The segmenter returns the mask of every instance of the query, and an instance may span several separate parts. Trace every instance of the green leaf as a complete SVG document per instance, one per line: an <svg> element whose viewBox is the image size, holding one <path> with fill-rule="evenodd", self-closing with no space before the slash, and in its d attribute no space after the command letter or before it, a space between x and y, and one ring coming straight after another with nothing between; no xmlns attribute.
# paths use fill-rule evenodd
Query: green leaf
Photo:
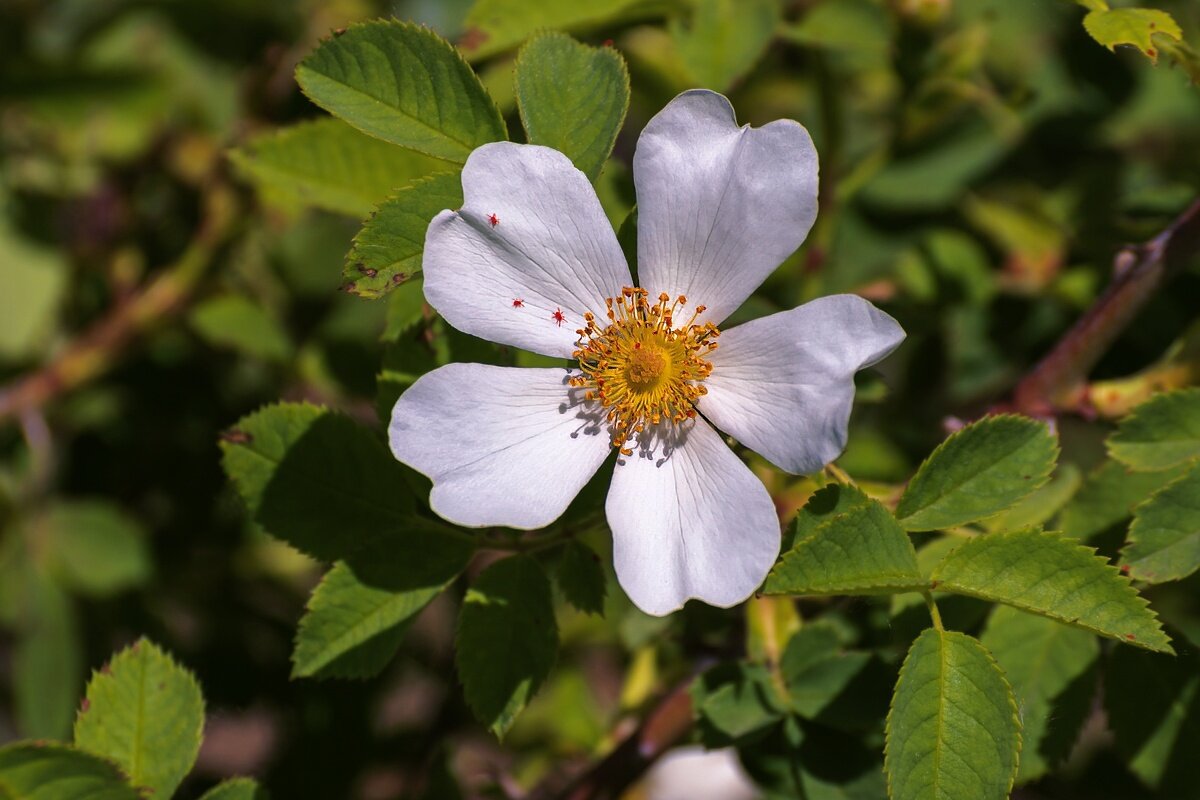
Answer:
<svg viewBox="0 0 1200 800"><path fill-rule="evenodd" d="M223 465L255 520L272 535L321 560L334 561L346 557L380 538L401 535L407 530L414 505L403 468L372 433L346 417L312 405L287 403L269 406L246 417L222 436Z"/></svg>
<svg viewBox="0 0 1200 800"><path fill-rule="evenodd" d="M455 172L436 175L401 189L382 203L374 214L368 218L355 238L343 268L344 288L353 294L372 299L378 298L420 273L426 231L432 219L442 210L458 208L463 203L460 173Z"/></svg>
<svg viewBox="0 0 1200 800"><path fill-rule="evenodd" d="M1010 687L990 654L976 639L961 633L927 629L916 639L902 666L887 721L885 765L892 800L921 800L939 798L969 798L983 800L1007 798L1016 774L1020 739L1017 707Z"/></svg>
<svg viewBox="0 0 1200 800"><path fill-rule="evenodd" d="M437 158L462 163L479 144L506 139L507 132L501 114L473 71L450 44L429 29L415 24L381 20L351 26L343 33L325 41L298 65L295 76L303 91L314 102L369 135Z"/></svg>
<svg viewBox="0 0 1200 800"><path fill-rule="evenodd" d="M1152 494L1183 474L1183 470L1178 468L1156 472L1135 472L1116 461L1106 460L1086 477L1083 484L1063 510L1058 524L1066 536L1085 541L1131 518L1135 508Z"/></svg>
<svg viewBox="0 0 1200 800"><path fill-rule="evenodd" d="M701 724L702 735L709 746L724 746L738 740L757 735L782 718L782 710L774 696L769 673L763 666L738 662L720 664L704 672L693 681L690 692L695 713Z"/></svg>
<svg viewBox="0 0 1200 800"><path fill-rule="evenodd" d="M1059 465L1057 472L1051 480L999 515L987 519L982 525L989 530L1017 530L1044 524L1053 518L1071 499L1079 489L1083 481L1080 471L1074 464L1064 463Z"/></svg>
<svg viewBox="0 0 1200 800"><path fill-rule="evenodd" d="M21 606L18 620L19 632L13 655L13 688L16 719L21 732L30 737L60 739L68 734L84 671L81 638L77 616L70 598L58 584L36 568L27 568L22 575Z"/></svg>
<svg viewBox="0 0 1200 800"><path fill-rule="evenodd" d="M870 654L863 652L841 652L839 637L831 626L817 623L806 625L789 640L780 662L780 669L787 687L792 708L801 716L812 719L818 718L858 676L870 661Z"/></svg>
<svg viewBox="0 0 1200 800"><path fill-rule="evenodd" d="M1085 17L1083 23L1085 29L1096 41L1112 51L1118 45L1132 45L1157 64L1158 51L1151 38L1157 33L1182 41L1182 31L1170 14L1162 10L1138 8L1120 8L1116 9L1098 9L1090 11Z"/></svg>
<svg viewBox="0 0 1200 800"><path fill-rule="evenodd" d="M855 487L833 483L825 486L815 492L797 514L792 524L784 533L783 552L790 550L796 542L806 539L823 523L856 507L869 505L871 501L864 493Z"/></svg>
<svg viewBox="0 0 1200 800"><path fill-rule="evenodd" d="M223 782L211 789L201 796L200 800L269 800L269 795L254 780L247 778L234 778Z"/></svg>
<svg viewBox="0 0 1200 800"><path fill-rule="evenodd" d="M127 783L115 765L89 754L62 745L41 743L16 743L0 749L0 796L5 800L141 800L142 795Z"/></svg>
<svg viewBox="0 0 1200 800"><path fill-rule="evenodd" d="M938 589L1005 604L1149 650L1171 652L1169 640L1146 601L1134 589L1127 578L1092 549L1055 533L1028 530L976 536L948 554L931 575Z"/></svg>
<svg viewBox="0 0 1200 800"><path fill-rule="evenodd" d="M645 0L593 0L583 3L572 0L541 0L535 4L524 0L476 0L465 19L465 32L458 43L458 48L473 61L480 60L516 47L537 30L548 29L581 32L620 22L645 13L642 9L651 4Z"/></svg>
<svg viewBox="0 0 1200 800"><path fill-rule="evenodd" d="M293 677L334 677L365 678L377 674L391 660L409 624L423 608L439 594L465 567L473 551L471 541L425 524L416 523L398 535L376 543L350 559L336 563L313 592L298 628L293 661Z"/></svg>
<svg viewBox="0 0 1200 800"><path fill-rule="evenodd" d="M151 790L156 797L169 798L191 769L200 747L204 722L204 703L200 689L191 673L177 665L169 656L148 640L143 639L116 655L105 669L94 674L87 688L85 706L75 722L75 745L82 749L110 759L120 765L135 786Z"/></svg>
<svg viewBox="0 0 1200 800"><path fill-rule="evenodd" d="M1200 750L1200 661L1192 652L1173 657L1120 648L1113 653L1106 670L1104 704L1108 712L1109 726L1115 735L1116 749L1139 779L1158 790L1154 796L1165 798L1192 798L1196 796L1196 755Z"/></svg>
<svg viewBox="0 0 1200 800"><path fill-rule="evenodd" d="M313 207L362 218L394 190L424 176L449 167L447 162L401 148L362 133L342 121L331 118L321 118L255 136L229 154L242 176L254 183L267 200L286 209Z"/></svg>
<svg viewBox="0 0 1200 800"><path fill-rule="evenodd" d="M57 316L59 307L68 284L69 273L64 259L59 251L37 245L21 237L0 219L0 297L4 298L4 309L0 316L0 360L22 359L44 352L50 341L49 334Z"/></svg>
<svg viewBox="0 0 1200 800"><path fill-rule="evenodd" d="M682 61L699 86L718 91L726 90L747 73L760 59L774 36L782 14L780 0L697 0L688 25L672 19L669 29Z"/></svg>
<svg viewBox="0 0 1200 800"><path fill-rule="evenodd" d="M1196 465L1186 474L1157 493L1134 511L1134 519L1129 531L1128 543L1121 556L1121 563L1126 566L1131 577L1152 583L1176 580L1186 577L1200 568L1200 465Z"/></svg>
<svg viewBox="0 0 1200 800"><path fill-rule="evenodd" d="M1139 406L1119 424L1118 429L1106 441L1111 456L1136 470L1164 470L1200 457L1200 388L1191 388L1157 395Z"/></svg>
<svg viewBox="0 0 1200 800"><path fill-rule="evenodd" d="M108 596L143 583L152 573L152 565L145 541L145 534L139 523L108 502L97 499L56 503L35 523L39 528L40 541L44 543L51 570L64 585L75 591L98 597Z"/></svg>
<svg viewBox="0 0 1200 800"><path fill-rule="evenodd" d="M516 96L521 119L530 143L551 147L567 155L577 167L595 181L610 154L625 117L630 97L629 75L623 57L612 47L595 48L584 45L564 34L549 32L531 38L518 54L514 76Z"/></svg>
<svg viewBox="0 0 1200 800"><path fill-rule="evenodd" d="M1090 633L1005 606L996 606L980 640L998 662L1011 686L1021 711L1023 747L1017 778L1018 783L1032 780L1046 773L1068 754L1090 709L1095 682L1093 671L1100 653L1097 641Z"/></svg>
<svg viewBox="0 0 1200 800"><path fill-rule="evenodd" d="M965 427L948 438L922 464L908 486L897 507L896 516L905 530L918 531L942 529L980 520L1005 510L1046 482L1054 466L1058 448L1054 437L1044 423L1015 415L999 415L985 418Z"/></svg>
<svg viewBox="0 0 1200 800"><path fill-rule="evenodd" d="M864 496L857 498L858 490L843 486L839 491L848 496L849 510L821 522L784 554L767 577L762 591L767 594L827 595L832 594L857 594L919 590L927 585L920 574L911 541L884 507Z"/></svg>
<svg viewBox="0 0 1200 800"><path fill-rule="evenodd" d="M562 549L557 565L555 576L560 590L568 602L577 609L585 613L603 615L607 587L606 576L599 556L588 546L577 540L570 540Z"/></svg>
<svg viewBox="0 0 1200 800"><path fill-rule="evenodd" d="M292 343L280 323L259 305L242 295L225 295L207 300L196 307L189 316L189 322L196 333L210 345L232 349L249 356L275 362L287 361L292 356Z"/></svg>
<svg viewBox="0 0 1200 800"><path fill-rule="evenodd" d="M528 557L519 555L502 559L489 567L476 579L464 598L457 635L456 663L468 704L480 720L498 737L502 737L545 680L556 657L558 638L549 581L537 562Z"/></svg>

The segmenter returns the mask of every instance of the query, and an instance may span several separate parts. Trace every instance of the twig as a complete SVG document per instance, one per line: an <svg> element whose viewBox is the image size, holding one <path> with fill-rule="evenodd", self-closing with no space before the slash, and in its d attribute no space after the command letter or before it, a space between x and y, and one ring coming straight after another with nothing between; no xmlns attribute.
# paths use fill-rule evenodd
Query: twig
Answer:
<svg viewBox="0 0 1200 800"><path fill-rule="evenodd" d="M1200 200L1197 200L1161 233L1147 243L1127 248L1118 253L1114 264L1115 278L1093 305L1059 341L1051 351L1015 388L1012 405L1017 411L1036 416L1049 416L1056 412L1084 409L1087 396L1087 376L1115 340L1167 278L1182 267L1200 251Z"/></svg>
<svg viewBox="0 0 1200 800"><path fill-rule="evenodd" d="M195 237L178 261L150 282L146 287L120 302L106 315L68 345L65 350L36 372L0 389L0 423L38 410L53 398L77 388L107 371L120 357L125 347L141 332L180 307L208 267L215 253L223 243L237 218L234 193L222 184L217 184L205 194L205 215Z"/></svg>

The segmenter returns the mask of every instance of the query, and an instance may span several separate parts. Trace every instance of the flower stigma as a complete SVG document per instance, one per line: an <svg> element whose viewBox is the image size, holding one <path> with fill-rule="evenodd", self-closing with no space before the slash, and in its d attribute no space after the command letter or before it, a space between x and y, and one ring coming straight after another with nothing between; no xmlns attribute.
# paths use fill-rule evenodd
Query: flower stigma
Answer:
<svg viewBox="0 0 1200 800"><path fill-rule="evenodd" d="M606 324L589 312L584 315L585 327L577 330L580 338L572 357L578 359L581 374L570 379L569 386L586 389L585 399L597 401L606 409L614 446L626 457L633 451L625 446L629 438L665 421L679 423L696 416L695 404L707 391L702 382L712 373L712 364L703 357L717 348L718 328L712 323L696 324L696 320L707 308L697 305L688 320L676 328L675 317L687 304L687 298L681 294L674 301L664 292L652 306L645 288L624 287L620 296L606 299Z"/></svg>

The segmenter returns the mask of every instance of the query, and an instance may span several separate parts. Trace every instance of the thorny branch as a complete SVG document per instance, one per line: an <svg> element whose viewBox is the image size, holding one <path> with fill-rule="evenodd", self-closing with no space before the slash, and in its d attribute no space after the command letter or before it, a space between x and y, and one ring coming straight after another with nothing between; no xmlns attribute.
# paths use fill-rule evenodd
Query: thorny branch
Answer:
<svg viewBox="0 0 1200 800"><path fill-rule="evenodd" d="M55 397L75 389L108 370L120 357L124 349L138 334L180 308L210 264L216 252L226 240L237 217L235 196L229 188L218 183L205 194L205 215L195 237L178 261L140 290L122 300L105 316L96 322L41 369L0 389L0 424L11 418L26 418Z"/></svg>
<svg viewBox="0 0 1200 800"><path fill-rule="evenodd" d="M1120 334L1166 280L1200 252L1200 200L1197 200L1156 237L1144 244L1125 248L1115 257L1113 281L1093 305L1059 341L1056 345L1018 385L1014 391L1013 406L1017 411L1034 416L1048 416L1057 412L1086 410L1088 406L1087 376Z"/></svg>

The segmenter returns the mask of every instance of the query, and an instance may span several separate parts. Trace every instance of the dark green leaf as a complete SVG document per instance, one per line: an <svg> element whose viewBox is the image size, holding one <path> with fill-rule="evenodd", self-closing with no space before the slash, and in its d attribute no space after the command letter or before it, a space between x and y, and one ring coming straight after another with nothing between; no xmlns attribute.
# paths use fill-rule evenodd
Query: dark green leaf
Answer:
<svg viewBox="0 0 1200 800"><path fill-rule="evenodd" d="M349 560L336 563L314 591L299 625L293 657L293 677L369 677L379 672L390 661L413 618L464 569L474 548L466 538L416 521L407 530L373 544Z"/></svg>
<svg viewBox="0 0 1200 800"><path fill-rule="evenodd" d="M703 724L702 734L709 746L722 746L743 738L755 736L782 718L782 710L771 686L769 672L760 665L741 663L725 663L712 668L697 677L691 687L692 704L697 716Z"/></svg>
<svg viewBox="0 0 1200 800"><path fill-rule="evenodd" d="M1005 673L1021 710L1023 747L1017 779L1019 783L1040 777L1062 760L1074 742L1090 708L1095 681L1094 668L1100 652L1096 638L1090 633L1005 606L998 606L993 611L980 641L990 651Z"/></svg>
<svg viewBox="0 0 1200 800"><path fill-rule="evenodd" d="M374 435L347 417L308 404L280 404L269 406L240 420L234 429L225 433L221 442L224 468L253 516L268 532L316 558L331 561L346 557L379 538L398 535L407 529L414 503L401 466Z"/></svg>
<svg viewBox="0 0 1200 800"><path fill-rule="evenodd" d="M766 579L763 589L766 594L799 594L818 595L913 591L926 585L919 572L912 544L888 511L875 501L849 497L858 491L844 486L838 491L847 495L848 511L834 515L817 525L782 556ZM832 495L827 492L818 502L824 502Z"/></svg>
<svg viewBox="0 0 1200 800"><path fill-rule="evenodd" d="M795 712L807 718L817 718L832 704L866 667L871 658L870 654L862 652L842 652L836 632L826 625L807 624L789 640L780 663L780 669L788 689L791 705Z"/></svg>
<svg viewBox="0 0 1200 800"><path fill-rule="evenodd" d="M1200 566L1200 465L1196 465L1181 478L1168 485L1135 510L1127 545L1122 554L1121 561L1133 578L1154 583L1181 579L1195 572Z"/></svg>
<svg viewBox="0 0 1200 800"><path fill-rule="evenodd" d="M582 44L563 34L551 32L532 37L519 52L514 74L516 96L520 115L530 143L548 146L565 154L594 182L608 158L624 119L629 102L629 78L624 59L611 47L594 48Z"/></svg>
<svg viewBox="0 0 1200 800"><path fill-rule="evenodd" d="M439 158L460 163L480 144L506 139L506 129L500 113L473 71L450 44L427 28L403 22L381 20L352 26L336 37L326 40L298 65L295 77L306 95L317 104L362 131L383 140Z"/></svg>
<svg viewBox="0 0 1200 800"><path fill-rule="evenodd" d="M1119 424L1118 429L1106 441L1111 456L1136 470L1161 470L1176 466L1200 457L1200 388L1192 388L1157 395L1139 406Z"/></svg>
<svg viewBox="0 0 1200 800"><path fill-rule="evenodd" d="M1055 533L1027 530L976 536L948 554L933 572L932 578L939 589L1006 604L1133 645L1155 651L1171 652L1169 640L1145 599L1136 592L1128 579L1092 549Z"/></svg>
<svg viewBox="0 0 1200 800"><path fill-rule="evenodd" d="M479 576L468 591L461 611L457 639L456 662L467 700L476 716L501 738L545 680L556 657L558 637L549 582L537 561L519 555L502 559L492 565Z"/></svg>
<svg viewBox="0 0 1200 800"><path fill-rule="evenodd" d="M885 765L892 800L933 800L937 798L966 798L986 800L1007 798L1016 774L1020 741L1018 713L1011 689L989 652L976 640L966 634L928 629L914 642L901 669L887 723Z"/></svg>
<svg viewBox="0 0 1200 800"><path fill-rule="evenodd" d="M22 575L20 595L22 599L18 620L18 635L13 654L13 691L17 723L24 734L31 737L59 739L68 735L84 672L81 636L76 613L70 598L58 584L35 568L27 568Z"/></svg>
<svg viewBox="0 0 1200 800"><path fill-rule="evenodd" d="M322 118L256 136L230 154L241 174L254 183L267 200L285 208L313 207L360 218L367 214L397 188L450 166L447 162L401 148L362 133L338 119Z"/></svg>
<svg viewBox="0 0 1200 800"><path fill-rule="evenodd" d="M572 606L585 613L603 615L604 603L606 592L606 576L599 556L591 548L576 540L571 540L563 547L557 566L556 577L558 585L563 595Z"/></svg>
<svg viewBox="0 0 1200 800"><path fill-rule="evenodd" d="M346 290L363 297L378 298L420 273L425 236L430 222L441 210L458 208L463 203L460 173L455 172L436 175L403 188L387 199L365 223L355 238L343 269Z"/></svg>
<svg viewBox="0 0 1200 800"><path fill-rule="evenodd" d="M224 781L211 789L201 796L200 800L269 800L269 795L254 780L247 778L237 778Z"/></svg>
<svg viewBox="0 0 1200 800"><path fill-rule="evenodd" d="M41 743L18 743L0 748L0 796L5 800L141 800L143 796L127 783L115 765L89 754L62 745Z"/></svg>
<svg viewBox="0 0 1200 800"><path fill-rule="evenodd" d="M87 688L85 708L75 721L74 742L79 748L111 760L120 765L134 785L148 790L157 797L170 797L191 768L199 751L204 723L204 701L194 677L151 642L143 639L113 657L106 669L94 674Z"/></svg>
<svg viewBox="0 0 1200 800"><path fill-rule="evenodd" d="M942 529L976 521L1004 511L1045 483L1053 469L1057 455L1057 443L1045 424L1021 416L999 415L982 419L953 434L926 459L910 482L897 508L896 517L905 529L915 531Z"/></svg>

